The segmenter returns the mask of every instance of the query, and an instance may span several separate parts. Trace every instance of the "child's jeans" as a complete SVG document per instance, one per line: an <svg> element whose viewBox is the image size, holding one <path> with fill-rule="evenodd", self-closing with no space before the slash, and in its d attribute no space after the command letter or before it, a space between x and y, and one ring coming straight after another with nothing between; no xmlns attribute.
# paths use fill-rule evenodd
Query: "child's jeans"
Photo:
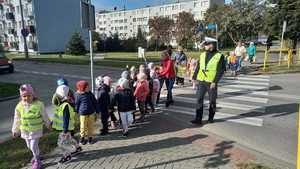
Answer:
<svg viewBox="0 0 300 169"><path fill-rule="evenodd" d="M138 101L138 105L140 113L141 113L141 116L143 119L146 113L145 101Z"/></svg>
<svg viewBox="0 0 300 169"><path fill-rule="evenodd" d="M92 137L93 135L94 130L95 114L90 114L92 115L80 115L80 136L83 137Z"/></svg>
<svg viewBox="0 0 300 169"><path fill-rule="evenodd" d="M157 101L158 93L154 92L152 94L152 102L154 106L157 106Z"/></svg>
<svg viewBox="0 0 300 169"><path fill-rule="evenodd" d="M132 112L128 111L130 112L120 112L120 115L122 123L123 131L126 132L128 131L128 127L133 121L133 117Z"/></svg>
<svg viewBox="0 0 300 169"><path fill-rule="evenodd" d="M35 159L39 160L39 156L40 152L38 144L39 144L39 138L35 138L37 139L25 139L27 147L32 151L33 157Z"/></svg>

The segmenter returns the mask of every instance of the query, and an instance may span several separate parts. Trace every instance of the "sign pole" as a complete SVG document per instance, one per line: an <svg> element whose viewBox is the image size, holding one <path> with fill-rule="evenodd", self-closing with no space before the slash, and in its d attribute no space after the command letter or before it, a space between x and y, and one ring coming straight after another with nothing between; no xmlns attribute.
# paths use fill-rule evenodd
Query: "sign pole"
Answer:
<svg viewBox="0 0 300 169"><path fill-rule="evenodd" d="M217 46L217 50L219 50L219 46L218 37L218 26L219 25L215 24L216 30L216 34Z"/></svg>
<svg viewBox="0 0 300 169"><path fill-rule="evenodd" d="M287 23L285 20L283 23L283 27L281 39L281 45L279 57L279 67L281 65L282 53L283 44L284 34L286 30Z"/></svg>
<svg viewBox="0 0 300 169"><path fill-rule="evenodd" d="M24 47L25 57L27 59L29 58L28 49L27 41L26 37L28 36L28 32L26 36L24 35L26 34L22 33L24 43ZM23 10L23 5L21 0L19 0L20 9L22 24L22 30L25 31L25 24Z"/></svg>
<svg viewBox="0 0 300 169"><path fill-rule="evenodd" d="M92 36L92 25L91 20L92 22L91 18L92 14L91 13L92 9L91 4L91 0L89 0L89 14L88 12L89 19L88 17L89 21L89 34L90 50L90 65L91 71L90 69L91 77L91 90L93 94L94 92L94 79L93 64L93 47L92 43L93 43L92 39L93 41Z"/></svg>

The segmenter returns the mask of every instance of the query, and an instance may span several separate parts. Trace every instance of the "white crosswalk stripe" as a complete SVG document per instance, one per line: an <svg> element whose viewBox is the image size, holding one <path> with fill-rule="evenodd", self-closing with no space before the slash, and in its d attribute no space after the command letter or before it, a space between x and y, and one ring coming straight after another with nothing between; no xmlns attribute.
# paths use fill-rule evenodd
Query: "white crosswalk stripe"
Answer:
<svg viewBox="0 0 300 169"><path fill-rule="evenodd" d="M249 77L225 77L222 79L227 80L244 80L255 81L268 82L271 80L269 79L265 79Z"/></svg>
<svg viewBox="0 0 300 169"><path fill-rule="evenodd" d="M227 121L232 122L249 125L253 126L257 126L259 127L263 126L263 119L250 117L245 117L238 115L226 113L218 112L216 112L215 119ZM169 111L194 116L195 114L195 109L189 108L185 108L178 106L173 106L169 108L163 108L162 106L161 110ZM203 118L207 118L208 114L206 113Z"/></svg>
<svg viewBox="0 0 300 169"><path fill-rule="evenodd" d="M269 93L270 77L266 75L241 75L237 77L225 77L220 81L218 89L217 110L215 118L225 122L230 122L254 126L258 127L263 126L263 119L259 117L262 116L265 111L269 98ZM167 108L162 108L162 109L170 112L174 112L188 115L195 116L195 112L197 100L196 95L196 90L190 86L182 88L174 88L174 96L175 104ZM204 115L208 113L208 108L209 100L204 101L205 107ZM161 96L166 97L165 94Z"/></svg>

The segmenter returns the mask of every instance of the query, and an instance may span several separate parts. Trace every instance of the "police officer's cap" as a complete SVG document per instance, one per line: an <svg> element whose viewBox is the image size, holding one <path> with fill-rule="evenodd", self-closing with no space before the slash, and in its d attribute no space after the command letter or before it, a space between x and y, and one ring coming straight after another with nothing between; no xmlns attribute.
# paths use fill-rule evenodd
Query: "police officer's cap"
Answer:
<svg viewBox="0 0 300 169"><path fill-rule="evenodd" d="M204 41L203 42L204 45L208 45L213 43L217 43L217 39L209 37L205 37Z"/></svg>

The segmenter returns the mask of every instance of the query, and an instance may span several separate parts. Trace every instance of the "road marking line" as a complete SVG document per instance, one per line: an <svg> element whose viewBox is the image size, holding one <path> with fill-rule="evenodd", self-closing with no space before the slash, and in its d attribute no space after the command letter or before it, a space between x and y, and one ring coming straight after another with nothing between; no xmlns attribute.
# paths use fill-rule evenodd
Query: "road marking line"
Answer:
<svg viewBox="0 0 300 169"><path fill-rule="evenodd" d="M256 112L263 113L265 112L265 106L256 106L244 104L232 103L220 101L217 101L217 107L220 108L224 108L238 110L248 111L252 111L252 110ZM185 103L196 104L197 100L196 98L190 98L177 96L173 96L174 100L177 101ZM209 104L209 101L204 101L204 104L207 105ZM166 96L164 95L160 95L165 98Z"/></svg>
<svg viewBox="0 0 300 169"><path fill-rule="evenodd" d="M237 76L240 77L244 77L257 78L269 79L271 77L268 75L249 75L241 74Z"/></svg>
<svg viewBox="0 0 300 169"><path fill-rule="evenodd" d="M271 80L269 79L254 78L242 77L237 76L239 77L224 77L221 79L230 80L240 80L253 81L257 81L268 82Z"/></svg>
<svg viewBox="0 0 300 169"><path fill-rule="evenodd" d="M283 94L277 93L270 93L270 97L278 98L282 98L294 100L300 100L300 96L294 95Z"/></svg>
<svg viewBox="0 0 300 169"><path fill-rule="evenodd" d="M220 100L225 99L234 100L243 101L257 103L261 103L265 104L269 101L268 100L267 98L256 97L248 96L238 96L227 94L223 94L218 96L222 96L221 97L217 99L222 99ZM177 96L175 97L179 97L181 96Z"/></svg>
<svg viewBox="0 0 300 169"><path fill-rule="evenodd" d="M258 82L248 81L233 80L222 80L218 83L221 84L247 84L261 86L265 86L265 87L269 86L269 83Z"/></svg>
<svg viewBox="0 0 300 169"><path fill-rule="evenodd" d="M89 77L85 76L72 75L68 74L50 73L44 72L31 71L27 71L21 70L16 69L17 72L19 72L31 74L36 74L48 76L60 76L79 79L84 79L86 80L91 79Z"/></svg>
<svg viewBox="0 0 300 169"><path fill-rule="evenodd" d="M268 90L269 87L267 86L263 87L250 85L238 85L235 84L231 85L223 85L219 87L226 88L230 88L245 89L253 89L264 90Z"/></svg>
<svg viewBox="0 0 300 169"><path fill-rule="evenodd" d="M228 94L232 93L243 94L250 94L264 96L268 96L269 94L269 92L267 91L263 91L247 90L243 90L235 89L225 88L221 86L222 87L218 87L218 92L222 94ZM182 90L186 91L186 89L188 89L194 93L196 93L196 89L194 89L191 87L187 87L183 88L176 88L173 90Z"/></svg>
<svg viewBox="0 0 300 169"><path fill-rule="evenodd" d="M215 117L215 119L227 121L237 123L243 124L260 127L263 126L263 119L259 118L249 117L244 117L239 115L229 114L228 113L216 112ZM175 112L179 113L184 114L195 116L195 109L188 108L184 108L177 106L172 106L168 108L161 108L162 110L167 111ZM206 117L209 115L206 113L204 113L204 116Z"/></svg>

